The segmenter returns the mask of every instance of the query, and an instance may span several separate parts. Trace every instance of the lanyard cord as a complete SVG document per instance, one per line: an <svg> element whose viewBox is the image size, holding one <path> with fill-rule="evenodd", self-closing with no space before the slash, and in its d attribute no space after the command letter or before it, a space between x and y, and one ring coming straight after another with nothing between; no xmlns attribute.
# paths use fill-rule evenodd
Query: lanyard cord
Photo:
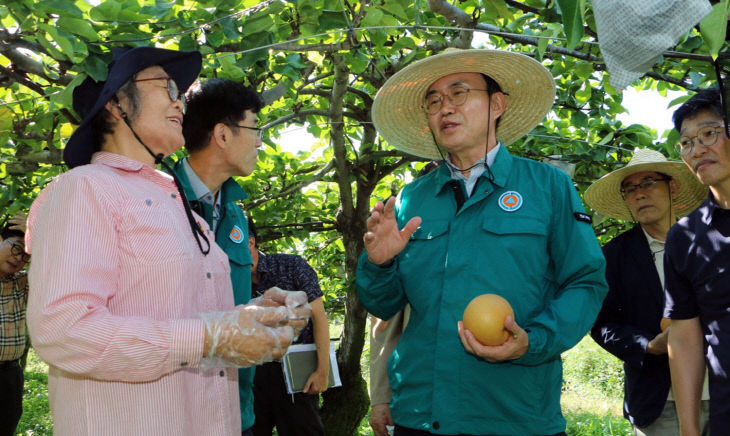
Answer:
<svg viewBox="0 0 730 436"><path fill-rule="evenodd" d="M206 256L210 251L210 241L197 223L192 214L187 198L184 193L181 183L175 173L169 165L163 161L164 155L161 153L155 155L141 139L134 130L127 116L126 112L122 110L121 115L124 121L131 131L134 136L154 159L155 165L160 164L172 175L175 184L182 201L187 218L194 236L201 252ZM207 246L204 250L201 238L205 241ZM121 110L121 106L117 107Z"/></svg>

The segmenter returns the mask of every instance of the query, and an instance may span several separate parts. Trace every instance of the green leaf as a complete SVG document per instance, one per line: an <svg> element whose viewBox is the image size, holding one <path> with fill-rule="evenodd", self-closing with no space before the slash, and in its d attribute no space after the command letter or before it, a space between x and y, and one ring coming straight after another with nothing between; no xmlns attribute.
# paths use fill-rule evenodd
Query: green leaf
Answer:
<svg viewBox="0 0 730 436"><path fill-rule="evenodd" d="M239 38L240 35L236 26L236 22L230 18L226 18L219 23L224 34L226 38L234 40Z"/></svg>
<svg viewBox="0 0 730 436"><path fill-rule="evenodd" d="M197 44L193 38L188 35L185 35L180 38L179 42L179 46L178 46L181 51L190 51L198 49Z"/></svg>
<svg viewBox="0 0 730 436"><path fill-rule="evenodd" d="M330 11L324 10L318 17L318 22L321 31L325 30L345 28L348 26L347 20L345 18L343 12L337 11Z"/></svg>
<svg viewBox="0 0 730 436"><path fill-rule="evenodd" d="M484 20L494 21L499 18L499 14L494 4L490 1L484 2L484 8L481 14L481 19Z"/></svg>
<svg viewBox="0 0 730 436"><path fill-rule="evenodd" d="M504 0L485 0L485 6L489 5L495 9L497 13L498 17L509 19L513 18L513 14L510 10L505 4Z"/></svg>
<svg viewBox="0 0 730 436"><path fill-rule="evenodd" d="M382 29L373 29L368 32L368 36L370 40L374 45L379 46L384 45L387 40L387 33Z"/></svg>
<svg viewBox="0 0 730 436"><path fill-rule="evenodd" d="M538 41L537 50L538 56L538 60L542 60L544 56L546 48L547 48L549 41L547 38L540 38Z"/></svg>
<svg viewBox="0 0 730 436"><path fill-rule="evenodd" d="M384 2L380 8L385 11L394 16L398 19L404 21L408 21L409 19L408 15L400 4L393 2Z"/></svg>
<svg viewBox="0 0 730 436"><path fill-rule="evenodd" d="M306 66L306 65L302 60L301 55L297 53L291 53L286 56L287 63L292 66L299 69L307 67Z"/></svg>
<svg viewBox="0 0 730 436"><path fill-rule="evenodd" d="M47 40L45 34L39 32L39 33L35 38L36 42L37 42L53 57L61 60L64 56L56 47Z"/></svg>
<svg viewBox="0 0 730 436"><path fill-rule="evenodd" d="M710 55L714 58L716 58L725 41L727 29L728 14L730 7L730 0L725 0L714 5L711 11L700 23L700 31L703 38L709 48Z"/></svg>
<svg viewBox="0 0 730 436"><path fill-rule="evenodd" d="M686 95L675 98L667 105L667 108L683 103L688 100L691 96L692 95Z"/></svg>
<svg viewBox="0 0 730 436"><path fill-rule="evenodd" d="M576 100L581 103L584 103L590 100L591 94L591 89L590 85L586 83L584 86L575 93Z"/></svg>
<svg viewBox="0 0 730 436"><path fill-rule="evenodd" d="M576 127L587 127L588 123L588 116L580 110L575 110L571 115L571 123Z"/></svg>
<svg viewBox="0 0 730 436"><path fill-rule="evenodd" d="M223 32L218 30L205 34L206 40L211 46L215 47L219 47L223 42L225 38L225 36Z"/></svg>
<svg viewBox="0 0 730 436"><path fill-rule="evenodd" d="M60 34L57 28L43 23L38 23L38 27L46 32L53 40L57 44L61 51L69 60L73 61L74 51L73 47L73 43L68 39Z"/></svg>
<svg viewBox="0 0 730 436"><path fill-rule="evenodd" d="M236 65L234 56L229 55L217 58L221 65L221 69L224 74L226 78L233 80L239 80L244 79L245 75L242 69Z"/></svg>
<svg viewBox="0 0 730 436"><path fill-rule="evenodd" d="M83 18L83 13L73 2L66 0L45 0L36 4L39 13L41 11L53 14L57 14L60 16L66 16L70 15L79 18Z"/></svg>
<svg viewBox="0 0 730 436"><path fill-rule="evenodd" d="M105 0L98 5L93 8L89 11L89 16L92 20L105 21L110 21L117 20L122 7L119 3L113 0Z"/></svg>
<svg viewBox="0 0 730 436"><path fill-rule="evenodd" d="M81 64L82 70L90 77L96 81L105 81L108 73L108 66L101 57L95 56L90 56L85 59Z"/></svg>
<svg viewBox="0 0 730 436"><path fill-rule="evenodd" d="M585 5L585 0L556 0L559 6L562 14L562 18L564 26L564 30L567 38L567 49L573 49L579 43L583 36L583 28Z"/></svg>
<svg viewBox="0 0 730 436"><path fill-rule="evenodd" d="M81 36L89 41L97 41L100 39L97 33L88 21L67 16L62 16L57 21L57 26L64 31Z"/></svg>
<svg viewBox="0 0 730 436"><path fill-rule="evenodd" d="M580 79L585 80L591 77L594 71L592 63L588 62L581 62L576 64L574 70L577 75Z"/></svg>
<svg viewBox="0 0 730 436"><path fill-rule="evenodd" d="M241 36L245 36L264 31L268 31L270 28L274 27L275 23L271 17L267 15L262 15L259 17L247 19L243 23Z"/></svg>
<svg viewBox="0 0 730 436"><path fill-rule="evenodd" d="M13 118L14 118L12 110L7 107L0 107L0 133L5 133L12 132L13 124Z"/></svg>
<svg viewBox="0 0 730 436"><path fill-rule="evenodd" d="M380 26L384 15L383 11L378 8L369 8L365 17L362 23L363 26Z"/></svg>
<svg viewBox="0 0 730 436"><path fill-rule="evenodd" d="M414 40L410 37L402 37L397 40L393 45L393 50L399 50L403 48L408 48L413 50L417 50L417 46Z"/></svg>
<svg viewBox="0 0 730 436"><path fill-rule="evenodd" d="M73 91L77 85L81 84L85 80L87 76L84 74L77 74L74 78L60 93L57 97L57 103L64 107L68 108L72 108L72 103Z"/></svg>
<svg viewBox="0 0 730 436"><path fill-rule="evenodd" d="M614 132L611 132L603 138L597 143L603 145L604 145L608 143L612 140L614 136Z"/></svg>
<svg viewBox="0 0 730 436"><path fill-rule="evenodd" d="M272 15L276 15L286 9L286 4L282 1L276 1L278 2L274 2L270 3L266 11L268 14Z"/></svg>
<svg viewBox="0 0 730 436"><path fill-rule="evenodd" d="M359 51L356 51L345 54L345 59L347 63L350 67L351 73L358 74L364 71L367 66L369 62L369 57Z"/></svg>

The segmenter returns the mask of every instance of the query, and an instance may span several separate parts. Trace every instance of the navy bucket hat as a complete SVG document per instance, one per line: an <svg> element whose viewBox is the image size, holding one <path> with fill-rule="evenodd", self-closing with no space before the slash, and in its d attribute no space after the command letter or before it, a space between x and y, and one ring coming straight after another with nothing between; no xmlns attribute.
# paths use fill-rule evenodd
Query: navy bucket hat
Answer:
<svg viewBox="0 0 730 436"><path fill-rule="evenodd" d="M64 150L64 160L67 166L71 168L89 163L93 152L97 149L91 130L91 122L107 102L112 99L118 90L135 74L149 67L158 65L162 67L166 72L176 83L183 94L196 79L201 69L203 59L198 51L178 51L149 47L138 47L136 48L112 48L113 59L109 65L107 79L103 82L97 82L90 78L86 78L73 92L73 109L83 118L80 125L71 136Z"/></svg>

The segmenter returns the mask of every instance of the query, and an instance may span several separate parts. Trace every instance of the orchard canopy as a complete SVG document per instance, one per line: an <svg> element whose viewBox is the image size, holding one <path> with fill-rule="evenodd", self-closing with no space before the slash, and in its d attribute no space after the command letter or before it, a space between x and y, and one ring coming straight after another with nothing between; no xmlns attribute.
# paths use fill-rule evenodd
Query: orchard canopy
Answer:
<svg viewBox="0 0 730 436"><path fill-rule="evenodd" d="M408 64L449 47L477 47L510 50L537 58L551 71L557 86L557 96L550 116L530 134L510 146L513 153L537 159L555 156L575 166L574 181L580 192L601 175L626 162L634 147L652 147L675 159L676 132L657 132L645 126L615 120L624 111L621 92L612 87L598 40L592 0L300 0L296 1L206 0L5 0L0 7L0 216L26 210L40 189L63 170L62 151L79 118L71 106L72 89L87 77L105 80L105 63L111 58L109 47L153 45L164 48L201 51L203 58L202 78L219 77L242 81L262 93L268 105L260 115L266 129L265 146L254 175L239 181L252 196L241 205L257 220L265 250L296 252L305 256L319 273L330 318L345 321L338 353L345 387L325 394L323 417L332 434L351 434L368 406L360 369L366 315L351 289L357 256L361 251L366 217L375 198L384 199L394 193L425 164L418 159L398 152L380 139L372 124L370 110L375 93L388 77ZM714 85L715 77L711 59L727 50L726 29L730 0L711 0L712 12L668 49L648 71L630 86L666 95L667 90L686 91L676 104L698 89ZM276 142L284 128L306 130L314 139L296 151L282 149ZM611 220L596 220L596 235L603 241L615 235L625 225Z"/></svg>

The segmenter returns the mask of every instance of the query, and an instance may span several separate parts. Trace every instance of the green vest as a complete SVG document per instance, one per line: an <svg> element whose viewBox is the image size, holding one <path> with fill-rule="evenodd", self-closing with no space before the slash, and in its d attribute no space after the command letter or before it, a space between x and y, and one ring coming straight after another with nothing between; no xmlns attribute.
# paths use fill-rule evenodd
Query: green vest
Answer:
<svg viewBox="0 0 730 436"><path fill-rule="evenodd" d="M241 208L237 205L237 201L247 198L248 194L231 178L224 182L220 189L221 201L221 214L215 234L215 241L228 256L235 304L239 305L248 303L251 298L251 268L253 263L250 251L248 247L248 228L247 219ZM252 389L255 367L239 368L239 392L241 412L242 429L246 430L254 425L253 393ZM175 165L173 169L181 184L188 201L192 203L197 199L180 159ZM200 201L194 209L212 228L212 206Z"/></svg>

